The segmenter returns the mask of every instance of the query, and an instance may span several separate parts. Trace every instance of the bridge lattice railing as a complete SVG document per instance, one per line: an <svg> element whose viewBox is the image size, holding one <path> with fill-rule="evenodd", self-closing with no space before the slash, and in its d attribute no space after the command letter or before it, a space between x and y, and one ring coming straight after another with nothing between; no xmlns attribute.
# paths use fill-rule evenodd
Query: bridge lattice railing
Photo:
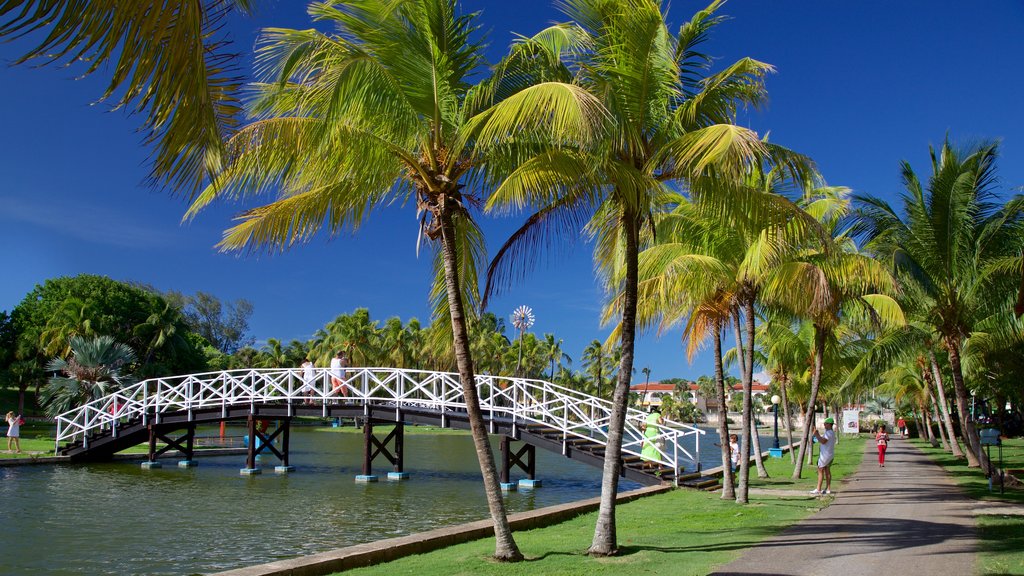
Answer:
<svg viewBox="0 0 1024 576"><path fill-rule="evenodd" d="M328 404L335 401L429 408L443 412L464 411L466 406L458 373L450 373L390 368L346 368L341 375L325 368L317 368L308 379L302 369L245 369L149 379L124 388L57 416L57 444L81 440L88 446L90 432L109 429L115 435L123 422L138 419L145 423L158 422L162 414L185 411L205 410L249 405L254 413L257 405L280 402L321 404L326 417ZM545 381L479 374L476 379L481 408L490 418L506 417L521 425L531 423L547 426L561 432L565 451L571 438L586 438L606 446L613 403L609 401ZM699 438L703 431L687 424L666 420L656 436L645 438L642 426L646 415L638 409L628 408L622 448L624 454L641 455L645 444L653 448L647 452L649 459L678 470L684 462L699 463Z"/></svg>

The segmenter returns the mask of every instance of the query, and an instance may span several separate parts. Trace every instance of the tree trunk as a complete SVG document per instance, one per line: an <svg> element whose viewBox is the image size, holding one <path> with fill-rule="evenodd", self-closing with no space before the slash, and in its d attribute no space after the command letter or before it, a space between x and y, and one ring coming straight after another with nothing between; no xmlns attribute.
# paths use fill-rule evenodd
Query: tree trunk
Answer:
<svg viewBox="0 0 1024 576"><path fill-rule="evenodd" d="M742 375L743 397L742 418L741 429L743 433L740 445L740 460L739 483L736 496L736 502L744 504L748 502L751 437L752 423L751 419L752 405L752 359L753 351L751 346ZM749 296L743 301L745 327L748 334L753 334L754 326L753 296ZM745 355L748 352L741 349Z"/></svg>
<svg viewBox="0 0 1024 576"><path fill-rule="evenodd" d="M480 407L475 380L459 280L452 215L442 207L441 211L442 253L453 334L453 344L473 439L484 483L486 497L494 525L496 545L494 557L502 561L522 561L523 557L513 537L500 487L492 450Z"/></svg>
<svg viewBox="0 0 1024 576"><path fill-rule="evenodd" d="M935 435L933 428L933 424L931 416L933 403L930 388L926 380L925 385L927 395L921 410L927 432L927 438L930 444L934 447L939 447L939 442Z"/></svg>
<svg viewBox="0 0 1024 576"><path fill-rule="evenodd" d="M747 353L754 350L754 333L748 333L748 337L743 338L742 333L739 328L739 312L733 308L732 317L736 335L736 357L739 361L739 374L746 374L746 365L754 362L754 356L753 352ZM768 470L765 466L764 458L761 457L761 439L758 435L758 430L757 421L752 418L751 425L755 427L751 431L751 441L754 445L754 461L758 467L758 478L768 478ZM751 379L752 387L754 381L752 375ZM751 374L755 373L752 367Z"/></svg>
<svg viewBox="0 0 1024 576"><path fill-rule="evenodd" d="M731 462L728 419L724 410L725 402L725 388L722 358L721 333L721 323L716 321L714 327L714 363L715 393L720 409L718 428L722 456L723 478L723 489L721 499L726 500L735 500L734 475Z"/></svg>
<svg viewBox="0 0 1024 576"><path fill-rule="evenodd" d="M787 440L789 447L789 452L791 463L795 463L796 457L794 453L792 427L792 423L787 395L788 395L787 389L788 379L788 375L783 375L780 379L781 403L783 408L784 422L787 434Z"/></svg>
<svg viewBox="0 0 1024 576"><path fill-rule="evenodd" d="M931 364L931 368L935 379L935 384L939 400L940 412L949 442L949 447L955 458L962 458L964 455L959 446L949 411L949 404L946 399L943 382L940 370L933 352L930 348L929 350L929 359Z"/></svg>
<svg viewBox="0 0 1024 576"><path fill-rule="evenodd" d="M814 413L820 382L824 351L824 346L826 334L824 330L815 323L814 361L810 394L807 406L808 415L802 433L802 445L791 477L795 479L801 478L803 464L806 456L809 452L812 428L814 424Z"/></svg>
<svg viewBox="0 0 1024 576"><path fill-rule="evenodd" d="M618 553L615 514L615 509L618 481L622 465L621 456L624 428L628 405L628 394L633 365L638 286L638 218L627 214L623 217L625 244L624 260L626 271L623 292L623 304L620 336L622 353L617 381L613 395L613 403L602 475L602 485L599 510L593 540L587 554L594 556L609 556Z"/></svg>
<svg viewBox="0 0 1024 576"><path fill-rule="evenodd" d="M980 438L974 425L969 419L968 408L968 393L963 379L960 358L960 342L950 337L947 341L951 371L953 378L957 409L965 445L965 453L968 463L968 467L981 467L982 463L979 457Z"/></svg>

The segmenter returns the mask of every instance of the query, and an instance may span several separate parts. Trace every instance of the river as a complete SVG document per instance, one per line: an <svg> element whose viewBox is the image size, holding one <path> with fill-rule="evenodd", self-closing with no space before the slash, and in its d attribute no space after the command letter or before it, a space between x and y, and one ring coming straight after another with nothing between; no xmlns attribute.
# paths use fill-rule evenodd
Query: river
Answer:
<svg viewBox="0 0 1024 576"><path fill-rule="evenodd" d="M488 512L471 439L468 435L406 433L405 466L411 480L358 484L353 479L360 472L362 435L300 426L292 428L290 462L297 470L289 474L274 474L275 458L263 459L263 475L243 477L244 455L200 458L197 468L177 468L174 460L164 460L164 469L143 470L137 461L95 464L0 467L0 497L4 519L0 527L0 574L59 576L73 574L108 575L178 575L214 572L337 548L487 518ZM505 500L510 514L599 495L601 470L537 449L537 477L544 482L541 488L508 493ZM715 466L718 454L711 444L718 438L711 430L701 445L705 467ZM639 487L632 482L621 481L622 491ZM377 473L386 477L386 460Z"/></svg>

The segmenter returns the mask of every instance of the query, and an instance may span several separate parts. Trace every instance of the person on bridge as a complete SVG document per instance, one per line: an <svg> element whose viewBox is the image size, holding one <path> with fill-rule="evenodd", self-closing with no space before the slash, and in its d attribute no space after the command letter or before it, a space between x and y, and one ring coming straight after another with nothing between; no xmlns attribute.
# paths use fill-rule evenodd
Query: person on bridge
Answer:
<svg viewBox="0 0 1024 576"><path fill-rule="evenodd" d="M825 433L821 434L816 428L813 433L813 439L819 443L818 476L816 489L812 490L810 494L830 494L831 474L830 468L835 455L836 435L833 429L834 421L833 417L829 417L824 420ZM822 488L824 482L824 492Z"/></svg>
<svg viewBox="0 0 1024 576"><path fill-rule="evenodd" d="M889 436L886 429L886 424L881 424L875 437L878 453L879 467L884 467L885 456L889 440Z"/></svg>
<svg viewBox="0 0 1024 576"><path fill-rule="evenodd" d="M21 454L20 441L20 426L25 422L21 415L16 415L10 410L6 415L6 421L9 427L7 434L8 440L7 448L9 452L12 451L12 442L16 454L17 453Z"/></svg>
<svg viewBox="0 0 1024 576"><path fill-rule="evenodd" d="M344 368L348 366L348 359L345 351L338 351L330 363L332 382L332 393L336 395L347 396L347 392L344 387L347 372Z"/></svg>
<svg viewBox="0 0 1024 576"><path fill-rule="evenodd" d="M656 444L656 439L660 433L660 425L664 422L661 414L657 406L651 406L650 411L646 419L642 424L642 428L645 438L641 455L644 460L649 461L660 459L658 447Z"/></svg>
<svg viewBox="0 0 1024 576"><path fill-rule="evenodd" d="M301 394L312 396L316 391L314 365L308 357L301 364L303 384L301 390ZM312 404L313 402L312 398L309 398L303 403L308 404Z"/></svg>

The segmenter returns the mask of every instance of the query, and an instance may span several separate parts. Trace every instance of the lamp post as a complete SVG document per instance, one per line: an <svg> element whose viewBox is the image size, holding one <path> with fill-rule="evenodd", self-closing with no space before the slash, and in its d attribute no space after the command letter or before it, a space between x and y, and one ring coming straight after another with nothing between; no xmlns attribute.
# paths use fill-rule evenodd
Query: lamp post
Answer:
<svg viewBox="0 0 1024 576"><path fill-rule="evenodd" d="M774 408L774 434L773 449L778 450L780 449L780 446L778 430L778 410L781 399L778 395L774 395L770 398Z"/></svg>

